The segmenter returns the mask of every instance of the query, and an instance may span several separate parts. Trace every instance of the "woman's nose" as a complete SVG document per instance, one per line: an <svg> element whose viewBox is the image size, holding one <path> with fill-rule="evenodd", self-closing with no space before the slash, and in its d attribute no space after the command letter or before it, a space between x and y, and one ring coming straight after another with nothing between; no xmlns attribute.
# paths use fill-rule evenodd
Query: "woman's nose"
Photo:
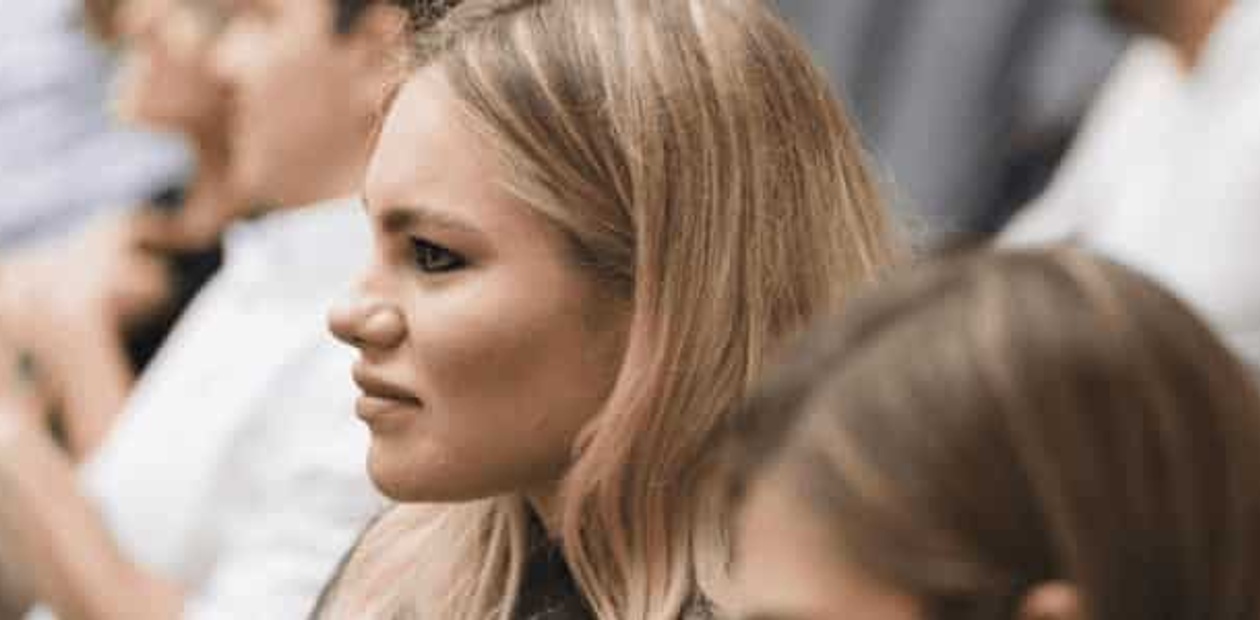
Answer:
<svg viewBox="0 0 1260 620"><path fill-rule="evenodd" d="M390 349L396 347L405 339L406 325L402 314L396 307L381 300L357 294L336 304L329 313L328 322L330 331L340 340L359 349Z"/></svg>

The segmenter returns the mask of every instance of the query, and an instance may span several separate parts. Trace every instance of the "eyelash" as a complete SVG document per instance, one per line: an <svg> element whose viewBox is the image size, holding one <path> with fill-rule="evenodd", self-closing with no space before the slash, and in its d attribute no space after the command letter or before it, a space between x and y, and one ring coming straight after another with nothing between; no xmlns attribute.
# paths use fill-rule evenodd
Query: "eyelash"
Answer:
<svg viewBox="0 0 1260 620"><path fill-rule="evenodd" d="M413 261L416 267L421 271L428 274L436 274L452 272L467 266L467 261L464 257L446 248L422 239L412 238L410 242L413 254Z"/></svg>

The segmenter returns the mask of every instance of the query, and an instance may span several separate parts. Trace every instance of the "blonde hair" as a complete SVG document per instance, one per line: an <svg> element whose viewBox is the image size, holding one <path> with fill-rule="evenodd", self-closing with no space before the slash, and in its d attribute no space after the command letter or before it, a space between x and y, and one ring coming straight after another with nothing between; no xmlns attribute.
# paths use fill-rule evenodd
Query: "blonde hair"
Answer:
<svg viewBox="0 0 1260 620"><path fill-rule="evenodd" d="M467 0L418 36L417 66L442 68L473 128L499 151L508 186L569 236L575 260L633 307L624 360L608 403L575 445L576 458L562 486L558 523L564 554L591 609L603 620L674 620L699 599L720 605L727 566L727 523L707 474L706 453L725 414L744 395L778 345L811 318L835 309L851 287L872 279L897 254L876 187L867 173L861 145L836 98L796 37L764 2L753 0ZM352 566L368 564L377 576L408 567L391 592L376 592L377 614L425 618L510 618L521 577L528 514L521 498L505 496L458 506L399 507L365 542L346 577L350 581L371 580Z"/></svg>

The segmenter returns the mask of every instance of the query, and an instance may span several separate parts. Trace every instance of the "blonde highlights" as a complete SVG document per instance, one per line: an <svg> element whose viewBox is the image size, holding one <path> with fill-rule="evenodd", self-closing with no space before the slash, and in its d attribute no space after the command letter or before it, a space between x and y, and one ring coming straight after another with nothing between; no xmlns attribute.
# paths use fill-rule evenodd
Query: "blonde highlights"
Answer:
<svg viewBox="0 0 1260 620"><path fill-rule="evenodd" d="M497 150L508 187L568 235L576 262L632 307L626 354L609 401L581 436L555 515L565 556L595 616L605 620L675 620L703 600L721 607L727 564L727 517L721 512L706 458L717 430L782 342L810 319L836 309L851 288L874 278L897 254L875 184L868 175L860 143L837 100L796 36L759 0L467 0L422 31L416 46L418 65L443 71L472 127ZM510 618L523 567L523 500L509 496L460 507L403 507L386 519L397 534L376 536L385 554L425 564L400 581L395 616L424 618Z"/></svg>

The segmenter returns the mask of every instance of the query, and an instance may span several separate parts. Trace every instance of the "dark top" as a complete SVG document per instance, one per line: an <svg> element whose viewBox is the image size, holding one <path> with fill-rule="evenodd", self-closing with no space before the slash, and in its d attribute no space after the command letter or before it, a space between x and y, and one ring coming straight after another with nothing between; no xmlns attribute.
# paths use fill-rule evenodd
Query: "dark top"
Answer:
<svg viewBox="0 0 1260 620"><path fill-rule="evenodd" d="M530 548L527 559L517 606L514 616L517 620L594 620L594 616L587 607L560 549L548 538L540 521L531 512L529 527ZM378 515L364 530L356 544L343 557L332 577L323 589L309 618L315 620L322 618L335 596L350 560L368 532L373 528L383 515Z"/></svg>
<svg viewBox="0 0 1260 620"><path fill-rule="evenodd" d="M595 620L595 616L588 606L571 572L559 546L548 537L540 520L531 510L529 525L529 550L516 609L513 614L514 620ZM349 560L363 539L361 534L359 541L344 557L319 598L310 616L311 620L319 620L334 597ZM687 619L708 620L714 617L709 605L699 601L683 616ZM365 534L380 520L379 516L365 530Z"/></svg>
<svg viewBox="0 0 1260 620"><path fill-rule="evenodd" d="M559 546L546 535L546 531L538 518L531 512L529 529L530 545L520 593L514 617L518 620L594 620L595 616L589 608L575 581Z"/></svg>

